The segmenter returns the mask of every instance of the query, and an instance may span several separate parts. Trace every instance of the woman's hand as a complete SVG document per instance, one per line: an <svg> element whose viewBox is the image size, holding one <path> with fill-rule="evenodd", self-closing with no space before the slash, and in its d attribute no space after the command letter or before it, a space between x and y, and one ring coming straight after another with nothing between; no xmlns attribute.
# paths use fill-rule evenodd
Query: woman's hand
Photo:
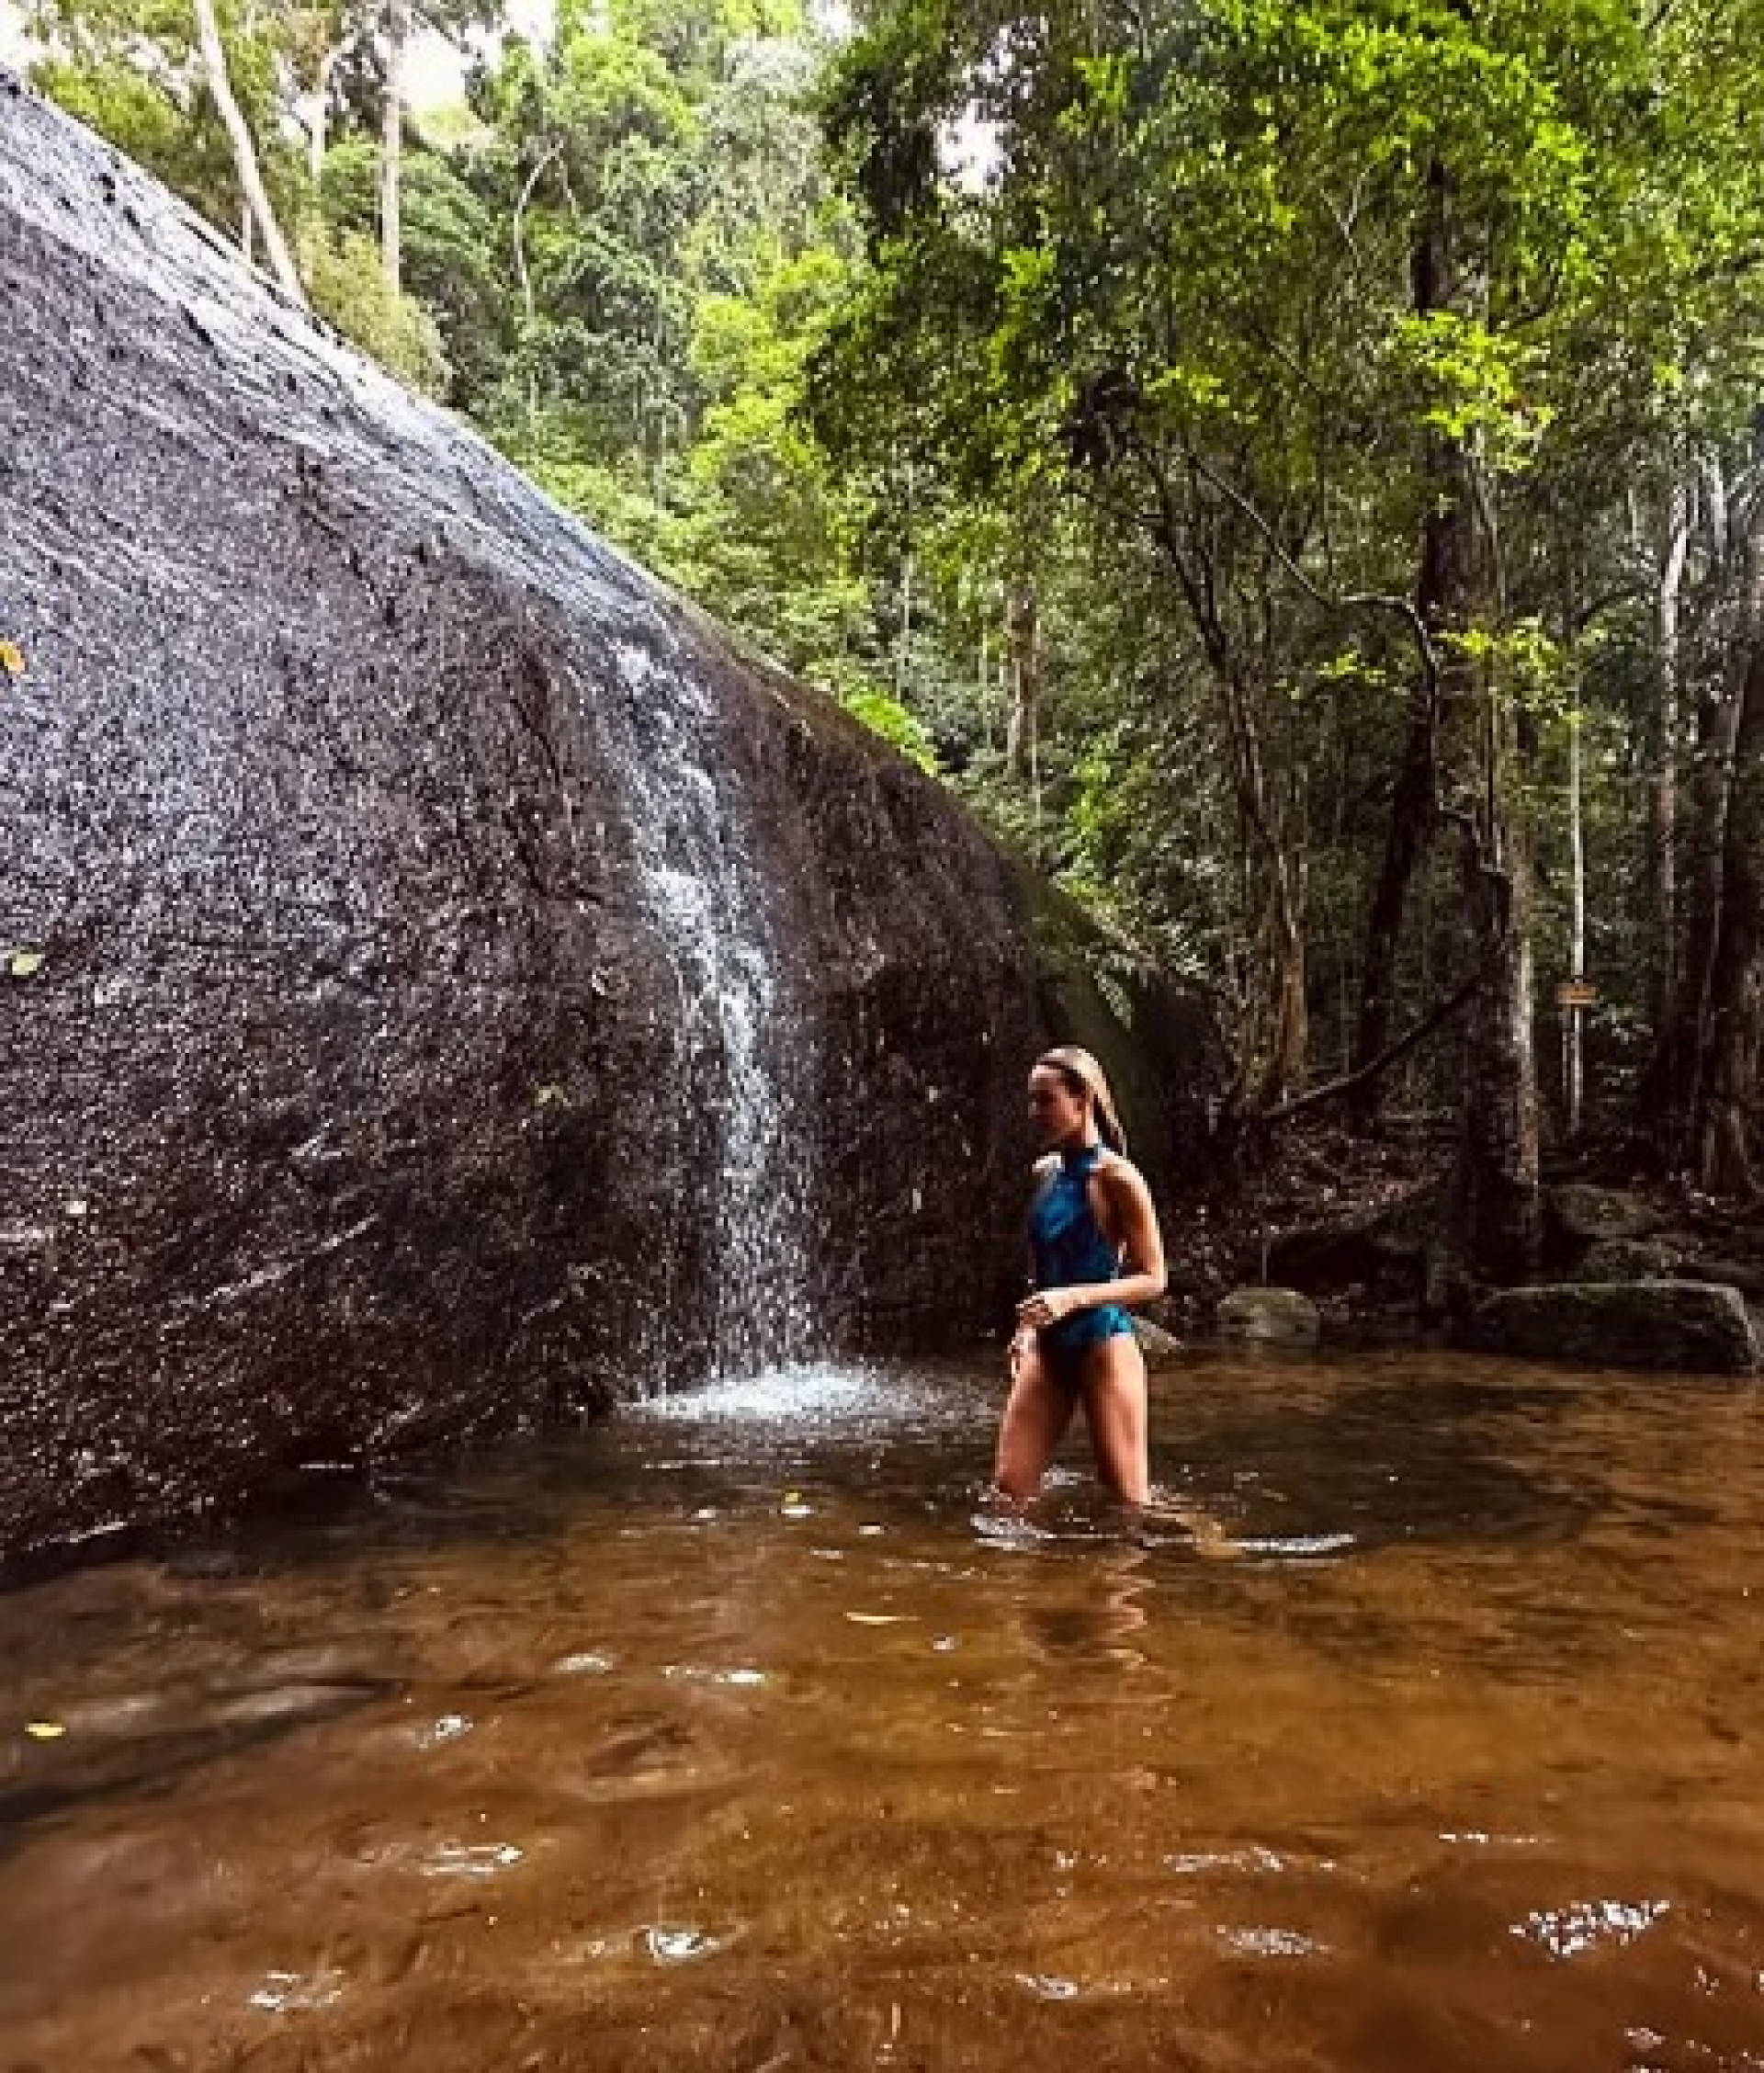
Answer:
<svg viewBox="0 0 1764 2073"><path fill-rule="evenodd" d="M1017 1316L1021 1326L1038 1331L1058 1322L1080 1307L1071 1289L1051 1289L1037 1292L1018 1306Z"/></svg>

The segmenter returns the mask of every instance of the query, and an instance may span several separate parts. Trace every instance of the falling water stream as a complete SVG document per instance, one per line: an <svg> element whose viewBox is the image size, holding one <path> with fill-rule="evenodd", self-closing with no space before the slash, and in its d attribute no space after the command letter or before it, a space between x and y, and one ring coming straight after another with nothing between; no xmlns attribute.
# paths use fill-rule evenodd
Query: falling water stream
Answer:
<svg viewBox="0 0 1764 2073"><path fill-rule="evenodd" d="M0 2069L6 2073L187 2068L648 2069L1191 2067L1260 2073L1576 2073L1764 2067L1763 1441L1751 1390L1401 1355L1265 1363L1194 1353L1158 1384L1158 1504L1134 1521L1097 1501L1079 1446L1032 1515L1001 1516L981 1497L998 1388L990 1372L795 1370L635 1410L595 1431L405 1478L235 1536L44 1582L0 1599Z"/></svg>
<svg viewBox="0 0 1764 2073"><path fill-rule="evenodd" d="M788 1171L786 1150L795 1097L812 1082L808 1018L789 1011L763 881L743 825L743 800L717 778L725 720L699 667L651 630L649 641L623 640L614 653L628 704L616 739L641 891L676 979L682 1085L690 1085L694 1055L708 1050L716 1093L708 1206L713 1221L713 1371L727 1379L803 1358L829 1320L817 1316L806 1246L802 1177Z"/></svg>

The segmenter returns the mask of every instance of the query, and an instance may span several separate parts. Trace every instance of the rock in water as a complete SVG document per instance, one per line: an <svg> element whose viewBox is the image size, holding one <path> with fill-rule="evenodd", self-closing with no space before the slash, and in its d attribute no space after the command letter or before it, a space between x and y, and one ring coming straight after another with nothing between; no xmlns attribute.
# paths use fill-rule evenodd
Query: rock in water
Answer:
<svg viewBox="0 0 1764 2073"><path fill-rule="evenodd" d="M1217 1305L1216 1320L1223 1337L1294 1343L1314 1343L1318 1336L1320 1322L1317 1306L1299 1291L1280 1287L1244 1287L1229 1292Z"/></svg>
<svg viewBox="0 0 1764 2073"><path fill-rule="evenodd" d="M0 1247L0 1552L228 1502L288 1468L566 1414L630 1389L803 1353L955 1347L1009 1317L1019 1270L1022 1075L1057 1022L1018 876L944 793L822 697L737 654L718 629L552 506L475 437L306 323L154 182L0 74L0 634L24 663L0 675L0 1100L6 1120ZM1131 1059L1118 1023L1086 1036Z"/></svg>
<svg viewBox="0 0 1764 2073"><path fill-rule="evenodd" d="M1462 1336L1476 1350L1583 1365L1684 1370L1691 1373L1753 1374L1759 1365L1759 1348L1747 1307L1734 1289L1688 1281L1656 1280L1605 1284L1549 1285L1504 1290L1487 1298L1474 1311Z"/></svg>
<svg viewBox="0 0 1764 2073"><path fill-rule="evenodd" d="M1156 1372L1174 1366L1180 1360L1183 1351L1182 1343L1177 1337L1155 1323L1141 1317L1134 1316L1132 1320L1135 1336L1148 1371Z"/></svg>

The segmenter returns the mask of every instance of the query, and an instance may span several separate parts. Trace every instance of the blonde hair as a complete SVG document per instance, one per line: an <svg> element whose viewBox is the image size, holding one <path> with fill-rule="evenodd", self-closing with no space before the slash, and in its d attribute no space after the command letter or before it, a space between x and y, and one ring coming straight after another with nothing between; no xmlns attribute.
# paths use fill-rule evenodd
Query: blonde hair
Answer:
<svg viewBox="0 0 1764 2073"><path fill-rule="evenodd" d="M1045 1052L1036 1063L1060 1070L1091 1095L1096 1114L1099 1133L1104 1144L1118 1154L1125 1153L1126 1143L1105 1074L1096 1058L1088 1051L1074 1046L1060 1046Z"/></svg>

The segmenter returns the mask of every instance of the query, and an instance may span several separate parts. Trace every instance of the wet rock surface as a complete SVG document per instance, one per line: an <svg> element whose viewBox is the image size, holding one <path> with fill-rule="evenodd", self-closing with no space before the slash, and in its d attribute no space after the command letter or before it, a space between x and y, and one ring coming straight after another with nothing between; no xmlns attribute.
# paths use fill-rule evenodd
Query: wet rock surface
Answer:
<svg viewBox="0 0 1764 2073"><path fill-rule="evenodd" d="M1272 1281L1317 1295L1351 1284L1411 1296L1419 1289L1427 1251L1442 1214L1442 1189L1430 1184L1388 1201L1376 1203L1319 1223L1292 1226L1272 1233L1268 1248L1267 1273Z"/></svg>
<svg viewBox="0 0 1764 2073"><path fill-rule="evenodd" d="M1020 1273L1021 1078L1038 1047L1077 1031L1040 958L1049 924L1010 867L942 793L823 699L737 656L720 632L550 505L472 436L309 326L156 184L0 74L0 626L27 665L0 689L0 992L1 1555L227 1504L286 1474L561 1416L700 1375L729 1355L950 1347L1007 1319ZM1167 1003L1152 1015L1163 1054L1203 1040ZM1091 1003L1119 1061L1134 1052L1117 1014Z"/></svg>
<svg viewBox="0 0 1764 2073"><path fill-rule="evenodd" d="M1315 1343L1320 1331L1320 1319L1317 1305L1301 1292L1279 1286L1247 1286L1230 1292L1217 1305L1216 1320L1219 1332L1227 1339Z"/></svg>
<svg viewBox="0 0 1764 2073"><path fill-rule="evenodd" d="M1679 1275L1684 1257L1679 1250L1657 1238L1604 1239L1589 1247L1573 1278L1589 1283L1671 1279ZM1684 1274L1682 1278L1716 1281L1721 1276L1700 1273Z"/></svg>
<svg viewBox="0 0 1764 2073"><path fill-rule="evenodd" d="M1569 1251L1607 1241L1634 1240L1648 1238L1660 1229L1663 1219L1657 1208L1641 1195L1622 1190L1573 1181L1544 1190L1546 1233L1554 1245Z"/></svg>
<svg viewBox="0 0 1764 2073"><path fill-rule="evenodd" d="M1476 1351L1599 1366L1687 1371L1691 1374L1755 1374L1759 1366L1759 1348L1751 1319L1740 1296L1732 1288L1690 1281L1654 1280L1603 1284L1545 1285L1503 1291L1485 1300L1466 1321L1463 1342Z"/></svg>

